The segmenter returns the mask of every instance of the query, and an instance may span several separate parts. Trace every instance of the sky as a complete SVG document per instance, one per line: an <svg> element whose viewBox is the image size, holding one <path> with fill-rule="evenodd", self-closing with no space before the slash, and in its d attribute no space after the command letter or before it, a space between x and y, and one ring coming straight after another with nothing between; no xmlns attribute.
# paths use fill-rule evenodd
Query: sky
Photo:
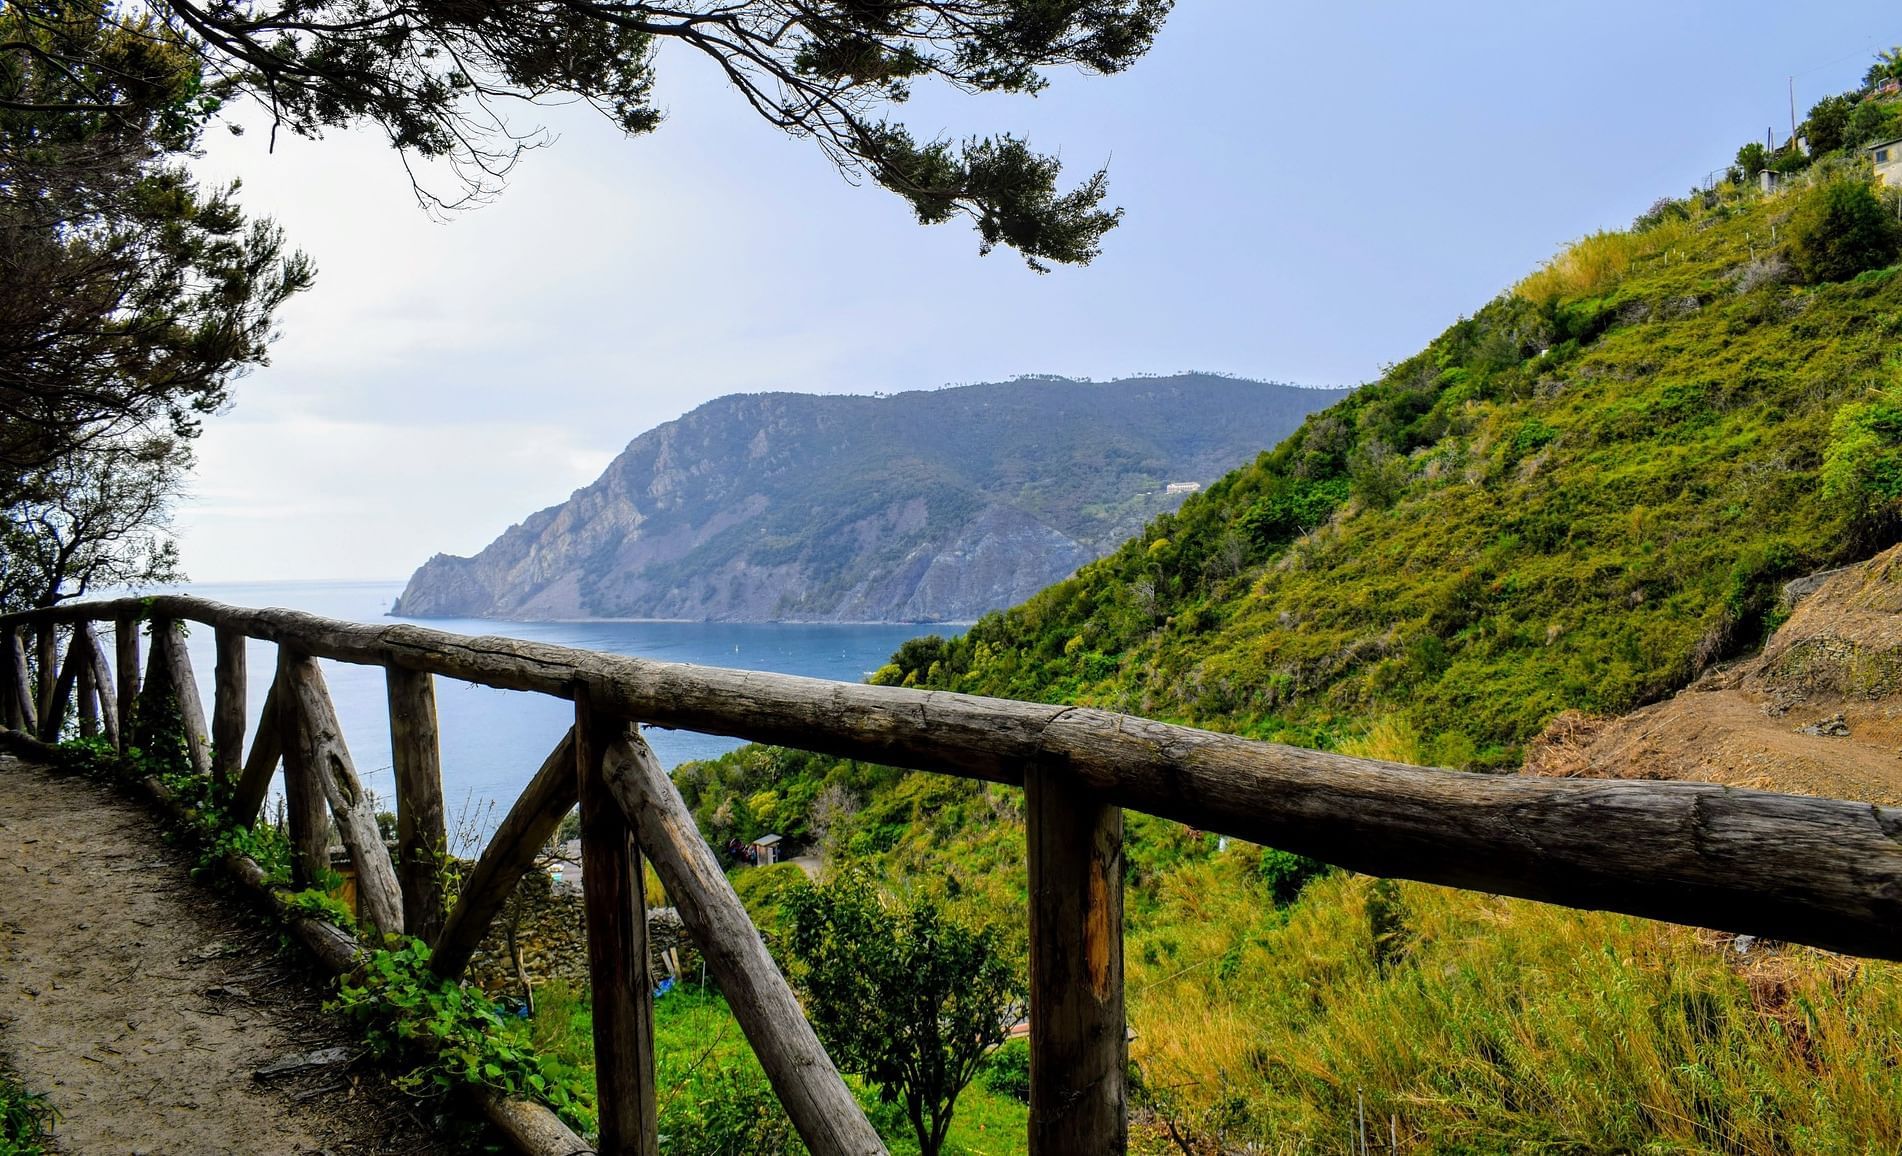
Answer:
<svg viewBox="0 0 1902 1156"><path fill-rule="evenodd" d="M812 145L778 135L689 52L661 50L657 96L667 118L657 132L630 140L585 106L522 107L516 125L547 127L554 142L525 159L495 202L439 222L419 208L401 162L374 131L338 132L318 141L212 130L197 168L206 180L241 179L244 207L275 219L318 266L317 286L284 307L270 365L238 381L230 410L208 422L176 521L185 569L197 581L403 578L435 552L472 554L516 521L586 485L635 436L721 394L759 391L892 392L1045 373L1100 379L1194 369L1327 387L1365 382L1513 283L1573 237L1627 223L1661 195L1682 194L1769 126L1787 134L1791 77L1799 116L1819 97L1853 86L1877 49L1902 42L1902 11L1877 2L1812 5L1701 2L1272 4L1259 0L1181 0L1153 50L1126 73L1105 78L1064 70L1038 98L922 93L900 113L918 136L1013 132L1064 158L1069 178L1108 165L1111 202L1126 212L1092 265L1037 275L1006 249L981 257L968 225L919 227L896 196L846 181Z"/></svg>

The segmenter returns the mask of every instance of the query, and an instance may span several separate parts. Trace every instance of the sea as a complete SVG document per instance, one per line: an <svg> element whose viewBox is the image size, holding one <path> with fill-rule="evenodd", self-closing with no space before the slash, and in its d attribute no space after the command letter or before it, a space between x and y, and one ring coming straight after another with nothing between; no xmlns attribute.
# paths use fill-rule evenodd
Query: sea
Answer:
<svg viewBox="0 0 1902 1156"><path fill-rule="evenodd" d="M899 624L821 624L623 621L517 622L489 619L406 619L388 615L403 586L401 581L301 581L245 583L194 583L164 589L251 608L283 607L353 622L376 624L410 622L454 633L494 635L657 660L857 681L883 665L902 642L925 633L956 634L962 626ZM470 855L479 848L573 720L572 703L539 694L500 690L438 676L436 686L445 797L453 852ZM394 789L385 681L381 667L319 661L357 772L382 809L393 809ZM742 745L737 739L651 727L643 733L666 767L713 757ZM275 668L275 645L252 639L247 652L247 736L252 735ZM187 646L208 717L212 702L215 647L211 628L190 623Z"/></svg>

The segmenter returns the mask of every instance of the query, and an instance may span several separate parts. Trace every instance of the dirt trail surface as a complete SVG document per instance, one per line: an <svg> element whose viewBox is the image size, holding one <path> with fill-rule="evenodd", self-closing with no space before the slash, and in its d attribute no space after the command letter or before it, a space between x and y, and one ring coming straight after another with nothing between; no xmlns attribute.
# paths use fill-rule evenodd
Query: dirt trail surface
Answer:
<svg viewBox="0 0 1902 1156"><path fill-rule="evenodd" d="M1760 653L1709 673L1670 699L1614 719L1594 719L1570 712L1557 718L1528 750L1527 771L1544 775L1688 780L1902 806L1902 546L1863 563L1790 584L1785 596L1795 609Z"/></svg>
<svg viewBox="0 0 1902 1156"><path fill-rule="evenodd" d="M0 1042L27 1088L45 1094L60 1114L55 1140L61 1153L165 1156L447 1153L422 1109L360 1064L347 1032L320 1014L321 992L307 971L277 950L277 937L249 911L189 877L190 857L164 842L152 813L86 780L60 776L0 755Z"/></svg>

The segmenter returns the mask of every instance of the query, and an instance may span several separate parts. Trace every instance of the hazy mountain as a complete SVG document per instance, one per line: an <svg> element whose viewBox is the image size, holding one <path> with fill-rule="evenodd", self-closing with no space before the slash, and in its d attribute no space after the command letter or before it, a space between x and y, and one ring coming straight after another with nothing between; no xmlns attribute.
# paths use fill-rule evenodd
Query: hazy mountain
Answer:
<svg viewBox="0 0 1902 1156"><path fill-rule="evenodd" d="M1212 481L1288 435L1308 413L1340 400L1342 392L1191 374L1100 383L1043 378L872 397L778 393L724 396L637 437L595 483L513 527L472 559L438 554L416 572L393 610L404 615L533 618L637 617L735 620L958 621L1015 603L1111 549L1184 498L1169 483Z"/></svg>

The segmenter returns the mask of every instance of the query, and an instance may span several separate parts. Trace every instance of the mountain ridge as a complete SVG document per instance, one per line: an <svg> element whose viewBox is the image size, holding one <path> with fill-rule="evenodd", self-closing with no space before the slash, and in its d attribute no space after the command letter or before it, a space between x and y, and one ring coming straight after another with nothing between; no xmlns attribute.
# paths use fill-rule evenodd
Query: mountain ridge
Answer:
<svg viewBox="0 0 1902 1156"><path fill-rule="evenodd" d="M1211 481L1293 430L1305 416L1346 393L1199 373L1095 383L1048 377L885 395L736 394L718 398L634 438L595 482L512 526L474 557L436 554L413 575L391 613L417 617L957 622L1022 600L1110 549L1183 499L1167 483Z"/></svg>

